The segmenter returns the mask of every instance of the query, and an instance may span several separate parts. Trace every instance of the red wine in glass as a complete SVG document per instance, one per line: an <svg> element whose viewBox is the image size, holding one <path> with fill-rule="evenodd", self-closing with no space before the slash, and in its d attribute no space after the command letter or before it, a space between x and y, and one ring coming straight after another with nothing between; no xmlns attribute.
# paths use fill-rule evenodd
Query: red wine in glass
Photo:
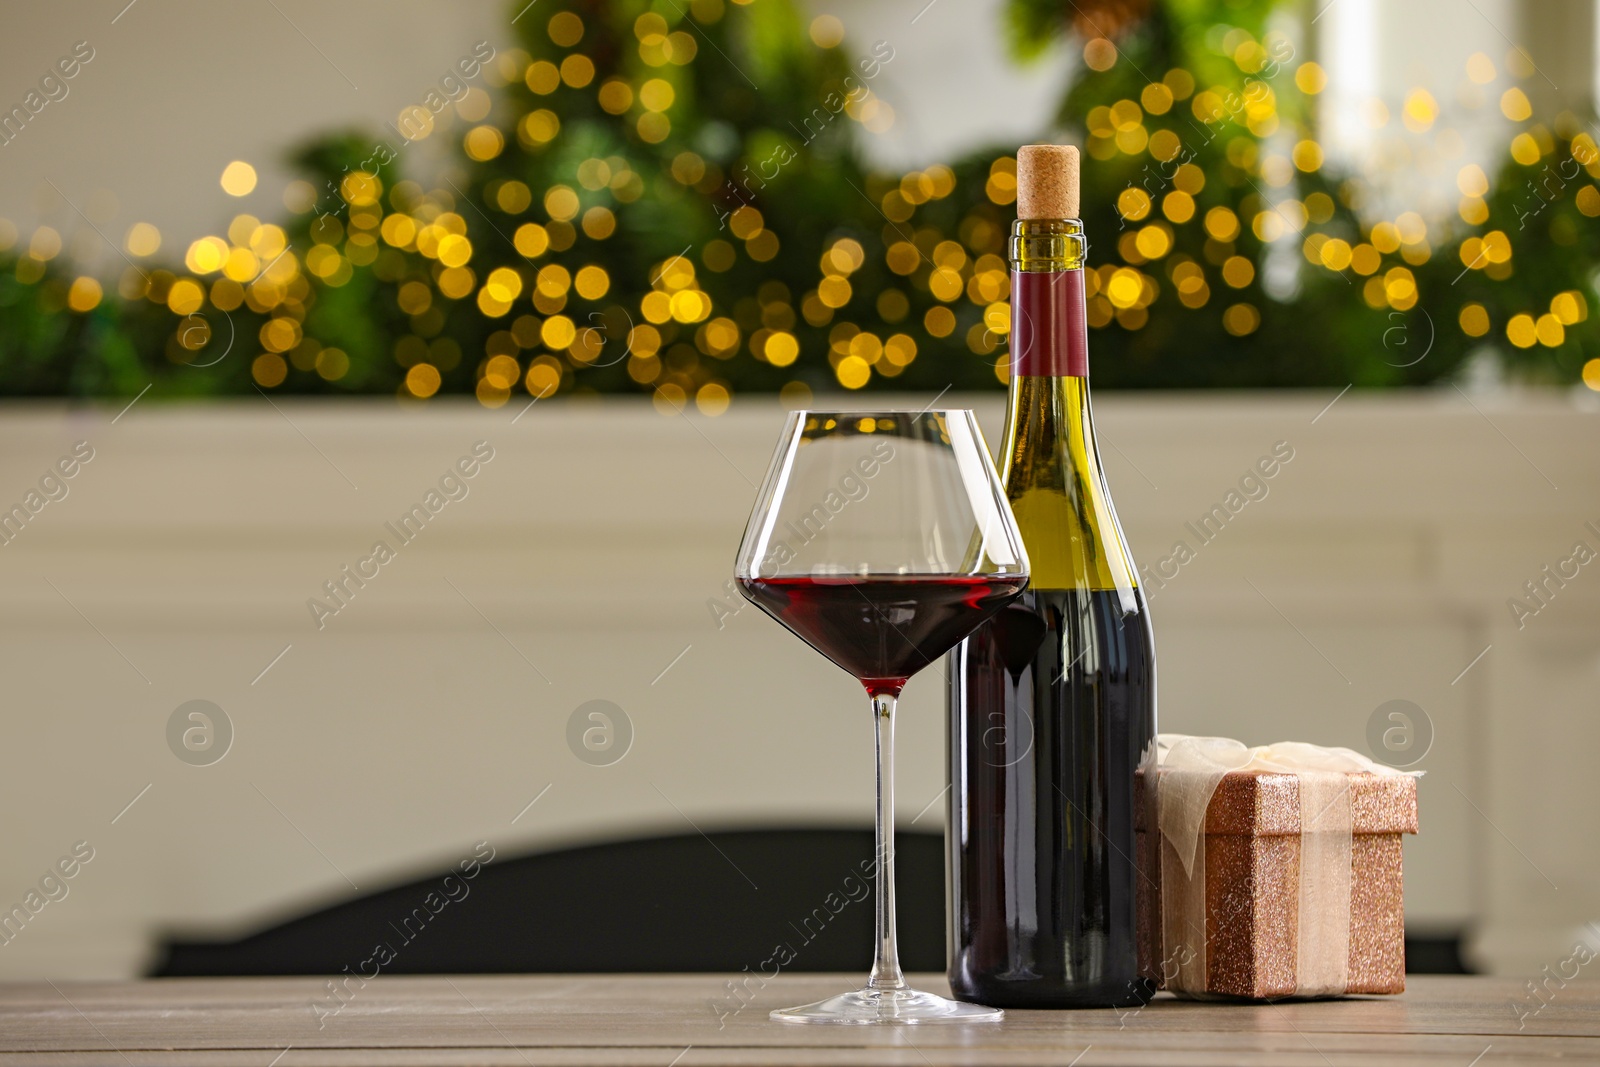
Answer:
<svg viewBox="0 0 1600 1067"><path fill-rule="evenodd" d="M831 577L805 576L740 579L740 586L748 598L823 655L861 681L871 695L899 694L910 677L952 648L1026 588L1027 575L868 575Z"/></svg>

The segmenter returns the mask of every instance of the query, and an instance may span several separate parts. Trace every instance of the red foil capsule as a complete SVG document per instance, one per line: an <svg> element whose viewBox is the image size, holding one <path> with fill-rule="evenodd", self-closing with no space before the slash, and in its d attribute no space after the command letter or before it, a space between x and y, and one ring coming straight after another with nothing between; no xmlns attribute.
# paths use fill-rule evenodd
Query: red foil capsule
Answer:
<svg viewBox="0 0 1600 1067"><path fill-rule="evenodd" d="M1013 375L1044 377L1088 377L1084 276L1083 269L1060 271L1011 271L1011 371Z"/></svg>

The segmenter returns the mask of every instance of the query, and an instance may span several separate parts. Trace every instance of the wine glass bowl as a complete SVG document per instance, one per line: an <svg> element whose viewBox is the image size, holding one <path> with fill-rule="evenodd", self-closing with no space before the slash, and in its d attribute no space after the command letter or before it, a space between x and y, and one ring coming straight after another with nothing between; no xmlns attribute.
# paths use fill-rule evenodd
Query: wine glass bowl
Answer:
<svg viewBox="0 0 1600 1067"><path fill-rule="evenodd" d="M810 1005L772 1012L785 1021L910 1022L999 1019L1001 1012L909 988L899 967L894 928L892 725L898 697L908 679L973 632L1026 588L1029 572L1025 549L975 418L966 410L850 412L799 411L790 414L740 546L735 575L743 594L767 613L862 683L872 703L878 764L876 920L878 934L874 965L866 987Z"/></svg>

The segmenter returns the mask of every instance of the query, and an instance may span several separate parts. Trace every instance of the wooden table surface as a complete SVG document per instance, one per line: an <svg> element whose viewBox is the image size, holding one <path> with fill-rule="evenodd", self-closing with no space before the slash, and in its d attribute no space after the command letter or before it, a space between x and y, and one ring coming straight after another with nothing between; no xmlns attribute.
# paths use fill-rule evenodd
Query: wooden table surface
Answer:
<svg viewBox="0 0 1600 1067"><path fill-rule="evenodd" d="M1600 1063L1600 982L1574 981L1555 991L1542 1009L1517 979L1414 976L1405 995L1269 1005L1198 1004L1163 996L1139 1011L1013 1012L999 1024L932 1024L885 1027L781 1024L768 1020L767 1011L851 988L859 976L779 976L761 987L751 978L741 1007L724 976L536 976L382 977L335 998L324 978L176 979L118 983L15 983L0 986L0 1064L247 1065L476 1065L619 1064L682 1067L701 1064L890 1064L924 1067L947 1064L1310 1064L1431 1064L1476 1067L1512 1063ZM947 992L940 976L916 976L919 987Z"/></svg>

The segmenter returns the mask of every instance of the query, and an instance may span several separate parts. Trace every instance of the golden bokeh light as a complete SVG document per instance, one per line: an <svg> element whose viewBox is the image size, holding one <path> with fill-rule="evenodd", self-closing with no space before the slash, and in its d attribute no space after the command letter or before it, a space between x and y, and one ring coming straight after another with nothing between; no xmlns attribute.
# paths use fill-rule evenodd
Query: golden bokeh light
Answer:
<svg viewBox="0 0 1600 1067"><path fill-rule="evenodd" d="M549 246L549 235L546 228L536 223L526 223L518 228L512 241L518 253L526 258L532 259L542 255Z"/></svg>
<svg viewBox="0 0 1600 1067"><path fill-rule="evenodd" d="M350 368L350 359L342 349L331 347L320 350L316 357L314 367L318 376L328 381L336 381L344 378Z"/></svg>
<svg viewBox="0 0 1600 1067"><path fill-rule="evenodd" d="M382 184L375 174L357 170L345 175L340 184L340 195L352 207L365 207L375 205L382 192Z"/></svg>
<svg viewBox="0 0 1600 1067"><path fill-rule="evenodd" d="M438 290L444 295L452 299L461 299L469 295L475 287L475 275L468 267L453 267L441 271L437 280Z"/></svg>
<svg viewBox="0 0 1600 1067"><path fill-rule="evenodd" d="M1147 216L1151 208L1152 202L1150 196L1142 189L1135 187L1129 187L1118 194L1117 207L1123 218L1132 221L1141 220Z"/></svg>
<svg viewBox="0 0 1600 1067"><path fill-rule="evenodd" d="M187 278L176 281L168 290L166 304L173 313L182 316L191 315L200 309L204 301L204 291L197 282Z"/></svg>
<svg viewBox="0 0 1600 1067"><path fill-rule="evenodd" d="M1191 194L1180 189L1176 189L1165 196L1162 201L1162 213L1170 221L1176 224L1186 223L1193 217L1195 210L1195 202Z"/></svg>
<svg viewBox="0 0 1600 1067"><path fill-rule="evenodd" d="M495 389L508 391L513 388L522 378L522 369L517 359L509 355L492 356L485 362L483 376Z"/></svg>
<svg viewBox="0 0 1600 1067"><path fill-rule="evenodd" d="M562 11L553 15L547 25L547 32L552 42L563 48L570 48L578 44L584 33L584 25L582 19L576 14L570 11Z"/></svg>
<svg viewBox="0 0 1600 1067"><path fill-rule="evenodd" d="M1246 303L1239 303L1228 307L1223 314L1223 326L1226 331L1235 336L1245 336L1255 331L1260 323L1260 314L1254 306Z"/></svg>
<svg viewBox="0 0 1600 1067"><path fill-rule="evenodd" d="M893 273L900 275L909 275L915 272L922 263L921 255L913 244L905 241L896 241L890 245L886 252L886 264Z"/></svg>
<svg viewBox="0 0 1600 1067"><path fill-rule="evenodd" d="M560 86L561 78L560 71L554 64L544 60L540 60L528 66L525 76L525 83L530 90L539 95L547 95L554 92Z"/></svg>
<svg viewBox="0 0 1600 1067"><path fill-rule="evenodd" d="M1550 348L1558 347L1565 342L1565 327L1555 314L1548 313L1538 317L1535 323L1535 335L1540 344Z"/></svg>
<svg viewBox="0 0 1600 1067"><path fill-rule="evenodd" d="M1118 57L1117 47L1109 40L1098 36L1087 40L1083 47L1083 56L1085 64L1091 69L1097 72L1104 72L1114 66Z"/></svg>
<svg viewBox="0 0 1600 1067"><path fill-rule="evenodd" d="M248 196L257 186L257 174L255 168L247 162L236 160L227 164L220 177L220 185L227 194L236 197Z"/></svg>
<svg viewBox="0 0 1600 1067"><path fill-rule="evenodd" d="M293 348L300 342L302 334L300 324L292 318L278 317L268 320L260 329L259 336L262 346L270 352L284 353Z"/></svg>
<svg viewBox="0 0 1600 1067"><path fill-rule="evenodd" d="M1583 366L1581 374L1583 383L1591 390L1600 392L1600 358L1595 358L1587 361Z"/></svg>
<svg viewBox="0 0 1600 1067"><path fill-rule="evenodd" d="M556 137L561 127L560 119L552 110L540 108L525 115L518 125L517 129L519 140L526 145L535 146L547 143Z"/></svg>
<svg viewBox="0 0 1600 1067"><path fill-rule="evenodd" d="M53 259L62 251L62 239L58 231L49 226L40 226L34 232L29 240L28 253L32 259L42 262L47 262Z"/></svg>
<svg viewBox="0 0 1600 1067"><path fill-rule="evenodd" d="M513 180L500 183L494 190L494 206L507 214L522 214L533 202L533 190L529 189L525 182ZM389 219L398 217L390 214Z"/></svg>
<svg viewBox="0 0 1600 1067"><path fill-rule="evenodd" d="M1228 242L1233 240L1238 236L1240 228L1237 216L1227 207L1218 206L1209 209L1205 217L1205 227L1209 235L1217 241Z"/></svg>
<svg viewBox="0 0 1600 1067"><path fill-rule="evenodd" d="M1228 258L1222 266L1222 273L1224 281L1233 288L1243 288L1251 283L1255 276L1254 264L1246 257L1234 255Z"/></svg>
<svg viewBox="0 0 1600 1067"><path fill-rule="evenodd" d="M830 14L822 14L813 19L809 28L809 35L812 41L817 47L827 49L835 48L842 43L844 36L844 25L838 18Z"/></svg>
<svg viewBox="0 0 1600 1067"><path fill-rule="evenodd" d="M537 357L530 365L524 380L524 386L528 393L535 397L542 398L553 394L559 387L561 379L561 371L559 365L548 356Z"/></svg>
<svg viewBox="0 0 1600 1067"><path fill-rule="evenodd" d="M1500 108L1505 117L1514 122L1526 121L1532 114L1532 107L1528 98L1521 88L1513 86L1503 93L1500 100Z"/></svg>
<svg viewBox="0 0 1600 1067"><path fill-rule="evenodd" d="M1587 300L1583 294L1576 290L1569 290L1558 294L1551 299L1550 310L1563 325L1571 326L1586 320L1588 316Z"/></svg>
<svg viewBox="0 0 1600 1067"><path fill-rule="evenodd" d="M503 150L505 142L499 129L490 125L481 125L472 128L463 137L463 148L467 155L476 161L483 162L496 158Z"/></svg>
<svg viewBox="0 0 1600 1067"><path fill-rule="evenodd" d="M872 370L870 364L858 356L850 355L841 359L835 369L835 375L838 383L848 389L856 390L865 386L870 379Z"/></svg>
<svg viewBox="0 0 1600 1067"><path fill-rule="evenodd" d="M97 307L103 296L102 285L95 279L84 275L74 279L69 289L67 303L69 308L76 312L88 312Z"/></svg>
<svg viewBox="0 0 1600 1067"><path fill-rule="evenodd" d="M1459 171L1457 177L1457 186L1462 195L1468 197L1481 198L1488 192L1489 186L1488 178L1482 168L1476 164L1469 164Z"/></svg>
<svg viewBox="0 0 1600 1067"><path fill-rule="evenodd" d="M1140 95L1140 103L1144 110L1150 114L1159 115L1167 113L1172 106L1174 98L1171 89L1162 82L1153 82L1145 86Z"/></svg>
<svg viewBox="0 0 1600 1067"><path fill-rule="evenodd" d="M632 105L634 95L632 88L623 80L614 78L603 82L598 92L598 100L604 110L613 115L622 114Z"/></svg>
<svg viewBox="0 0 1600 1067"><path fill-rule="evenodd" d="M708 382L698 389L695 397L696 407L701 413L710 417L720 416L729 408L731 400L731 392L724 384L717 382Z"/></svg>
<svg viewBox="0 0 1600 1067"><path fill-rule="evenodd" d="M1310 140L1301 140L1293 148L1291 154L1292 162L1297 169L1303 172L1314 172L1322 167L1324 160L1323 150L1317 142Z"/></svg>
<svg viewBox="0 0 1600 1067"><path fill-rule="evenodd" d="M198 274L206 274L219 270L226 261L230 251L228 243L217 237L204 237L192 243L186 253L185 264L190 270Z"/></svg>
<svg viewBox="0 0 1600 1067"><path fill-rule="evenodd" d="M1354 258L1352 249L1348 242L1338 238L1331 238L1322 244L1319 251L1320 263L1329 269L1335 271L1342 271L1351 266Z"/></svg>
<svg viewBox="0 0 1600 1067"><path fill-rule="evenodd" d="M1320 65L1315 62L1307 62L1302 64L1296 69L1294 79L1297 88L1302 92L1308 95L1315 95L1319 93L1326 87L1327 81L1326 73Z"/></svg>
<svg viewBox="0 0 1600 1067"><path fill-rule="evenodd" d="M554 315L546 319L541 328L541 339L545 346L553 350L560 350L568 348L576 338L577 334L576 326L571 319L564 315Z"/></svg>
<svg viewBox="0 0 1600 1067"><path fill-rule="evenodd" d="M504 266L490 272L484 284L484 288L497 302L510 303L520 296L523 288L522 276L515 270Z"/></svg>
<svg viewBox="0 0 1600 1067"><path fill-rule="evenodd" d="M129 229L125 238L125 248L132 255L138 257L146 257L154 255L161 247L161 234L155 225L144 222L137 222Z"/></svg>
<svg viewBox="0 0 1600 1067"><path fill-rule="evenodd" d="M254 358L251 365L252 377L257 384L267 388L272 388L281 384L287 377L288 367L282 356L272 353L263 353Z"/></svg>
<svg viewBox="0 0 1600 1067"><path fill-rule="evenodd" d="M445 267L460 267L469 262L473 253L473 246L467 237L455 234L447 234L439 240L437 247L437 258Z"/></svg>
<svg viewBox="0 0 1600 1067"><path fill-rule="evenodd" d="M1142 227L1137 233L1135 242L1140 255L1149 260L1162 258L1171 248L1172 244L1171 232L1164 225L1155 224Z"/></svg>
<svg viewBox="0 0 1600 1067"><path fill-rule="evenodd" d="M595 77L595 67L591 59L581 54L575 53L565 57L560 67L561 80L572 88L579 89L588 85Z"/></svg>
<svg viewBox="0 0 1600 1067"><path fill-rule="evenodd" d="M1510 149L1513 160L1524 166L1532 166L1538 163L1542 155L1537 141L1531 134L1524 132L1515 136L1511 142Z"/></svg>
<svg viewBox="0 0 1600 1067"><path fill-rule="evenodd" d="M405 377L405 387L414 396L425 399L434 395L442 385L442 377L437 367L427 363L419 363L409 368Z"/></svg>
<svg viewBox="0 0 1600 1067"><path fill-rule="evenodd" d="M767 362L779 367L785 367L794 363L799 355L799 345L794 335L785 331L775 331L767 337L763 350Z"/></svg>
<svg viewBox="0 0 1600 1067"><path fill-rule="evenodd" d="M836 275L831 275L822 279L817 288L818 297L826 307L835 309L842 308L851 300L852 286L846 278ZM929 280L930 289L937 298L948 302L957 298L962 290L959 273L943 268L934 271Z"/></svg>
<svg viewBox="0 0 1600 1067"><path fill-rule="evenodd" d="M597 204L583 213L581 225L585 235L595 240L602 240L611 236L616 227L616 216L610 209Z"/></svg>
<svg viewBox="0 0 1600 1067"><path fill-rule="evenodd" d="M573 189L565 185L558 184L551 187L546 191L543 202L546 211L550 218L557 221L566 222L577 216L580 205L579 197Z"/></svg>
<svg viewBox="0 0 1600 1067"><path fill-rule="evenodd" d="M640 87L638 95L641 105L651 112L666 112L675 101L676 93L671 83L661 78L655 78L647 81Z"/></svg>
<svg viewBox="0 0 1600 1067"><path fill-rule="evenodd" d="M682 387L674 382L666 382L657 387L653 394L653 402L658 411L665 415L675 415L683 411L687 400L687 396Z"/></svg>
<svg viewBox="0 0 1600 1067"><path fill-rule="evenodd" d="M1511 317L1507 324L1506 333L1508 340L1518 348L1530 348L1538 342L1538 337L1535 321L1531 315L1524 313L1520 313Z"/></svg>
<svg viewBox="0 0 1600 1067"><path fill-rule="evenodd" d="M1439 115L1439 107L1434 97L1424 88L1414 88L1407 95L1402 110L1402 121L1406 128L1414 133L1420 133L1430 128Z"/></svg>
<svg viewBox="0 0 1600 1067"><path fill-rule="evenodd" d="M1494 81L1497 75L1493 60L1486 53L1478 52L1471 55L1466 62L1465 68L1469 77L1473 82L1482 85Z"/></svg>

